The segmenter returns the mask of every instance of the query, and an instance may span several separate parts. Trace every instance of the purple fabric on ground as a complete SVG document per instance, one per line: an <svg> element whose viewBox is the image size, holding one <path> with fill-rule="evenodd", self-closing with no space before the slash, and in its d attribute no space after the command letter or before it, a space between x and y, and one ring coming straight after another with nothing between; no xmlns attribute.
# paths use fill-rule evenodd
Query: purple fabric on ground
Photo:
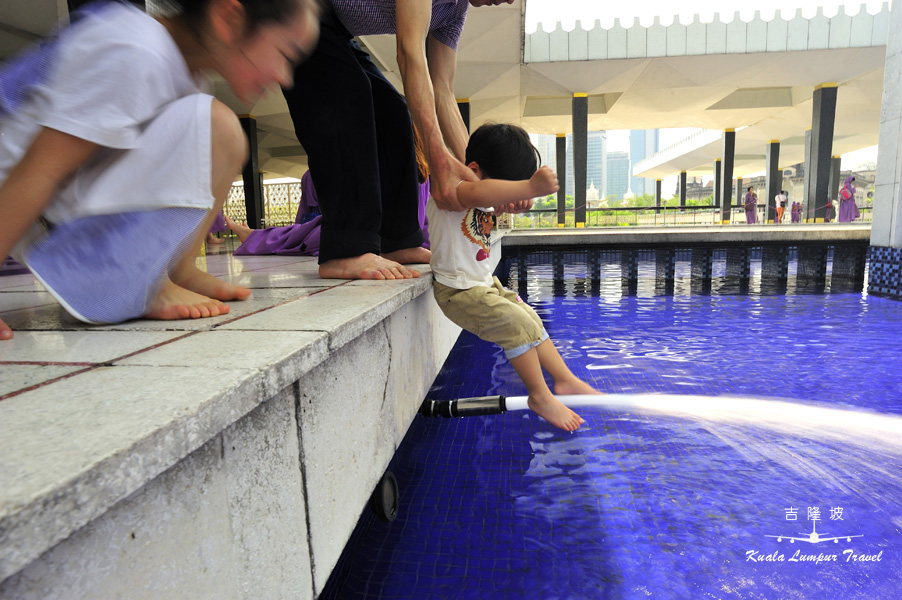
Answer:
<svg viewBox="0 0 902 600"><path fill-rule="evenodd" d="M235 250L234 255L295 255L318 256L320 244L320 227L322 216L317 216L305 223L254 230L239 248Z"/></svg>
<svg viewBox="0 0 902 600"><path fill-rule="evenodd" d="M228 229L222 212L218 213L211 226L209 230L210 233L217 233L222 232Z"/></svg>

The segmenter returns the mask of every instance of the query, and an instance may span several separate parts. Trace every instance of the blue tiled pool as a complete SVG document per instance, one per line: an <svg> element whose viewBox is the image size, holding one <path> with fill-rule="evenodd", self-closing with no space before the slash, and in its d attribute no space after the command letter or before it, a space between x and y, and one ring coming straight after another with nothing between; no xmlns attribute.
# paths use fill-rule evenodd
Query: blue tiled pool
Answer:
<svg viewBox="0 0 902 600"><path fill-rule="evenodd" d="M365 513L322 598L518 598L896 598L902 586L902 375L902 303L856 294L799 295L772 295L753 282L749 295L725 295L715 280L711 295L694 295L687 281L677 282L675 296L657 296L641 279L636 296L624 296L614 275L592 296L580 282L579 265L568 265L565 283L553 283L546 266L530 266L526 281L517 281L515 268L509 285L526 292L573 370L604 391L669 395L634 409L605 406L578 410L588 422L574 435L559 432L528 412L453 420L416 418L391 467L401 486L399 519L387 524ZM525 390L499 350L464 332L429 395L441 400L488 394L525 395Z"/></svg>

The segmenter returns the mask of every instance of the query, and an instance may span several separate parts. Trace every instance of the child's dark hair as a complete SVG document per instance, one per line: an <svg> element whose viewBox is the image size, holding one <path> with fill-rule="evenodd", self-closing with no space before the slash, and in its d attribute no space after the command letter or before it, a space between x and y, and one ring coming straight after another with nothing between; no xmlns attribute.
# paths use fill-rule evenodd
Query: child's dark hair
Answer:
<svg viewBox="0 0 902 600"><path fill-rule="evenodd" d="M271 23L285 22L292 18L298 9L305 4L318 5L317 0L238 0L244 9L247 20L247 35L255 32L258 27ZM211 0L162 0L161 4L168 10L178 14L193 28L197 28L202 23Z"/></svg>
<svg viewBox="0 0 902 600"><path fill-rule="evenodd" d="M465 158L466 165L476 161L485 176L490 178L517 181L529 179L538 169L541 163L541 157L538 151L530 142L527 132L518 126L506 124L487 123L479 127L470 137Z"/></svg>

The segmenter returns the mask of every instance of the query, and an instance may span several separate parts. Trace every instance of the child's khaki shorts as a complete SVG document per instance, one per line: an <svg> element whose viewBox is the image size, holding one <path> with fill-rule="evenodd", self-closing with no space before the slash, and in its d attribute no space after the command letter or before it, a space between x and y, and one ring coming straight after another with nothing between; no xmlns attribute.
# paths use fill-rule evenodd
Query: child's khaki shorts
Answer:
<svg viewBox="0 0 902 600"><path fill-rule="evenodd" d="M443 313L454 323L484 340L498 344L503 348L508 359L516 358L547 339L548 335L539 316L530 306L521 300L517 294L504 288L495 276L492 287L478 286L463 291L434 282L434 296Z"/></svg>

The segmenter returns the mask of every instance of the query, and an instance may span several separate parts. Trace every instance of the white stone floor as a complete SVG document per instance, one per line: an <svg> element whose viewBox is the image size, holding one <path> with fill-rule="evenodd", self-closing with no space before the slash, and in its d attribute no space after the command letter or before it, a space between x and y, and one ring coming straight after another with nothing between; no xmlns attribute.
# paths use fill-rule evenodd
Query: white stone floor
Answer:
<svg viewBox="0 0 902 600"><path fill-rule="evenodd" d="M380 282L319 279L315 257L233 257L227 243L199 260L213 276L254 289L250 300L230 303L231 313L214 318L178 321L137 320L110 326L88 326L68 321L50 295L28 274L0 277L0 317L15 330L14 340L0 342L0 533L0 582L28 560L161 473L230 424L328 358L330 354L430 288L433 281L427 264L419 268L424 274L420 279Z"/></svg>

